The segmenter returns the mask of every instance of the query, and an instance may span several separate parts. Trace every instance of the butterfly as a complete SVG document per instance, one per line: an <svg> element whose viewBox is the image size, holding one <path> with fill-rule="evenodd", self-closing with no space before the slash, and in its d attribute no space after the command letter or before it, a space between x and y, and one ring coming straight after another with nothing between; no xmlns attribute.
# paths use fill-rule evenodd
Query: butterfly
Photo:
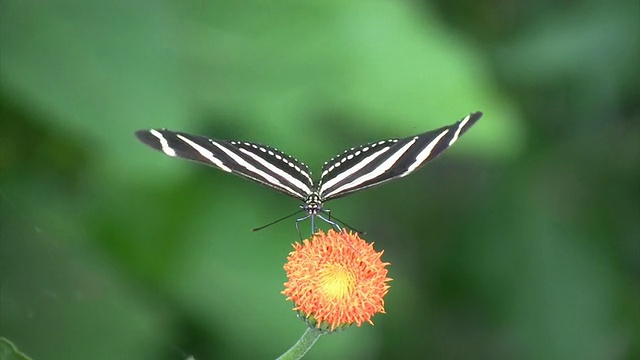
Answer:
<svg viewBox="0 0 640 360"><path fill-rule="evenodd" d="M304 211L306 215L296 220L296 228L300 221L310 219L312 232L315 232L315 217L318 217L340 230L340 226L331 219L330 211L322 207L328 201L399 178L409 175L433 159L456 142L463 134L481 118L482 112L474 112L453 124L412 136L376 141L348 149L324 163L319 180L314 181L308 166L289 155L275 148L247 141L221 140L164 129L141 130L136 132L137 138L145 144L170 156L192 160L249 179L301 201L299 212ZM274 222L285 219L295 213Z"/></svg>

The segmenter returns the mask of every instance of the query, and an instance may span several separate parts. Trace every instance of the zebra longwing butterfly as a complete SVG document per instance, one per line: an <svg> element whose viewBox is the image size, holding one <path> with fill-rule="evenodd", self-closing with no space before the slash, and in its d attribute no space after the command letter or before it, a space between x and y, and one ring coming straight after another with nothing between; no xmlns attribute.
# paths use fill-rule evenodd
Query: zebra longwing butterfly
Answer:
<svg viewBox="0 0 640 360"><path fill-rule="evenodd" d="M340 230L338 224L321 215L330 213L322 207L326 202L410 174L437 156L455 142L483 115L480 111L470 114L454 124L413 136L378 141L351 148L325 162L318 182L314 182L309 168L303 163L275 148L245 141L220 140L163 129L140 130L135 133L138 139L149 146L170 156L183 158L199 162L249 179L302 201L301 210L306 212L306 216L296 220L296 227L299 221L311 219L312 232L315 232L314 218L317 216Z"/></svg>

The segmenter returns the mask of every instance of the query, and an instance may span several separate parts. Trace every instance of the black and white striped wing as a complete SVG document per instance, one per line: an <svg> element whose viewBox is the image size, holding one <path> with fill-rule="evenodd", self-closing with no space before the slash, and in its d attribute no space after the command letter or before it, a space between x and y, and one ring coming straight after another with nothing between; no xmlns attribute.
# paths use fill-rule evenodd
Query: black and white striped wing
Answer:
<svg viewBox="0 0 640 360"><path fill-rule="evenodd" d="M303 199L312 192L313 184L310 171L306 165L274 148L249 142L219 140L162 129L139 130L135 133L139 140L153 148L173 157L179 157L199 162L249 179L277 190L285 194L299 199Z"/></svg>
<svg viewBox="0 0 640 360"><path fill-rule="evenodd" d="M378 185L390 180L408 175L436 157L455 142L483 115L480 111L469 115L454 124L421 134L401 139L393 139L374 142L350 149L326 162L323 167L318 192L323 201L337 198L359 190Z"/></svg>

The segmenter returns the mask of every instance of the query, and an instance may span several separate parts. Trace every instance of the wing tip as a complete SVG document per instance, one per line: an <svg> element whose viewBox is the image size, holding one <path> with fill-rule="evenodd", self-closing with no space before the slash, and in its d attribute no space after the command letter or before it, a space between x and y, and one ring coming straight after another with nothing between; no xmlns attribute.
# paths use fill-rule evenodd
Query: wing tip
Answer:
<svg viewBox="0 0 640 360"><path fill-rule="evenodd" d="M143 130L139 130L134 133L137 139L142 142L148 145L150 145L154 144L158 141L156 137L152 134L152 129L147 129Z"/></svg>
<svg viewBox="0 0 640 360"><path fill-rule="evenodd" d="M150 129L145 129L143 130L139 130L134 133L137 139L144 144L153 148L157 150L165 151L162 142L167 140L164 140L164 136L159 132L162 130Z"/></svg>
<svg viewBox="0 0 640 360"><path fill-rule="evenodd" d="M460 135L475 124L483 115L483 112L479 111L478 111L471 113L464 118L459 121L459 122L455 124L460 127L461 131Z"/></svg>
<svg viewBox="0 0 640 360"><path fill-rule="evenodd" d="M150 130L151 129L147 129L143 130L138 130L134 133L136 137L137 138L142 141L144 139L149 136Z"/></svg>
<svg viewBox="0 0 640 360"><path fill-rule="evenodd" d="M479 111L477 111L470 114L469 115L469 122L474 123L478 120L483 116L483 112Z"/></svg>

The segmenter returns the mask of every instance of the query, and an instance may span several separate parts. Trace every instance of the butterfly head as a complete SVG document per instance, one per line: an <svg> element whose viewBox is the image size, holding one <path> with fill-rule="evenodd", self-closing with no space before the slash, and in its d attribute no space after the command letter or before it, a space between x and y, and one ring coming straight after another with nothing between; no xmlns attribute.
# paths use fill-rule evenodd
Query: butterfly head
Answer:
<svg viewBox="0 0 640 360"><path fill-rule="evenodd" d="M322 211L322 202L321 198L317 192L313 192L305 198L304 203L300 207L310 215L314 215Z"/></svg>

